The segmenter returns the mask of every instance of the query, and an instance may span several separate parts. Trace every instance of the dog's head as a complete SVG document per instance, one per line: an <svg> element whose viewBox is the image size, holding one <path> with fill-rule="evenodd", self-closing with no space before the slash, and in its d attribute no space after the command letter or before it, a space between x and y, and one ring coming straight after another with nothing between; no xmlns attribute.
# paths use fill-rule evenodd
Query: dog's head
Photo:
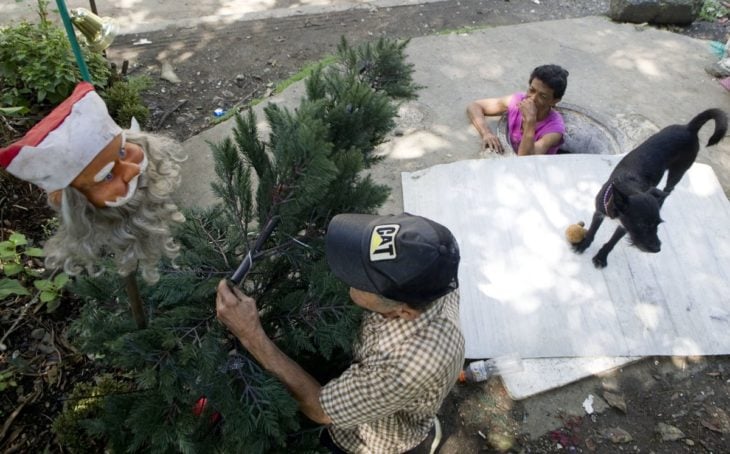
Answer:
<svg viewBox="0 0 730 454"><path fill-rule="evenodd" d="M613 210L618 220L629 235L631 243L644 252L657 253L661 248L661 243L657 234L658 225L663 222L660 216L660 209L668 193L655 188L643 192L631 194L622 190L620 184L614 184L611 200Z"/></svg>

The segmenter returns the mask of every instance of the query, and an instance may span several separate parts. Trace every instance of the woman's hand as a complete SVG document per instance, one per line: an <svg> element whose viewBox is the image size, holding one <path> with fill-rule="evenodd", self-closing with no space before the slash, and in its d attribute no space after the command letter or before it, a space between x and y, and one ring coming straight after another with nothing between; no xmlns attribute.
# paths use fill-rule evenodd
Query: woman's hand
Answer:
<svg viewBox="0 0 730 454"><path fill-rule="evenodd" d="M531 98L526 98L519 103L519 109L522 115L522 121L527 124L534 125L536 122L537 108L534 102Z"/></svg>
<svg viewBox="0 0 730 454"><path fill-rule="evenodd" d="M503 149L500 141L497 136L496 136L490 132L485 132L487 133L482 134L482 150L487 151L495 151L498 153L503 153Z"/></svg>

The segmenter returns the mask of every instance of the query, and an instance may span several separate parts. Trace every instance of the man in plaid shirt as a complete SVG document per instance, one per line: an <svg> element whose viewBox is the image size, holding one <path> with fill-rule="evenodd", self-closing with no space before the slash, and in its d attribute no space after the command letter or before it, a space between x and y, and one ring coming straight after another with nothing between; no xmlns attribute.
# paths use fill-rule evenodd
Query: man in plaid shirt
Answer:
<svg viewBox="0 0 730 454"><path fill-rule="evenodd" d="M327 260L334 274L350 286L350 297L355 304L369 311L364 317L354 349L354 362L341 376L322 386L296 363L277 348L261 328L254 300L234 289L235 295L223 280L218 286L217 317L238 337L245 348L269 371L283 382L298 401L302 412L311 419L327 426L321 437L322 443L334 453L375 453L434 452L440 437L436 412L456 381L464 360L464 341L459 327L457 278L459 259L458 243L447 228L426 218L404 214L384 217L358 214L341 214L332 219L326 237Z"/></svg>

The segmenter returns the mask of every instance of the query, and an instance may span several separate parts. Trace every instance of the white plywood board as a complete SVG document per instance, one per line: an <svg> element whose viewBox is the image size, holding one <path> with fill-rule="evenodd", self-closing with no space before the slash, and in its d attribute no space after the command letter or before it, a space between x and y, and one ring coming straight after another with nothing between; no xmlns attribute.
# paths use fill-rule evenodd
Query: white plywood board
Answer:
<svg viewBox="0 0 730 454"><path fill-rule="evenodd" d="M535 358L523 360L521 370L509 372L501 376L503 383L511 398L517 400L523 399L549 390L569 384L591 375L603 373L623 366L641 359L641 357L586 357L584 358Z"/></svg>
<svg viewBox="0 0 730 454"><path fill-rule="evenodd" d="M574 254L564 238L565 227L579 220L590 221L595 195L621 156L561 155L460 161L402 175L404 206L406 212L427 216L449 227L459 241L462 258L460 269L461 317L468 358L495 357L516 352L524 358L589 357L622 357L654 355L730 354L730 205L709 165L695 164L664 204L659 232L663 250L657 254L643 253L622 240L608 257L608 268L597 270L590 259L611 234L616 226L608 219L598 233L593 245L582 255Z"/></svg>

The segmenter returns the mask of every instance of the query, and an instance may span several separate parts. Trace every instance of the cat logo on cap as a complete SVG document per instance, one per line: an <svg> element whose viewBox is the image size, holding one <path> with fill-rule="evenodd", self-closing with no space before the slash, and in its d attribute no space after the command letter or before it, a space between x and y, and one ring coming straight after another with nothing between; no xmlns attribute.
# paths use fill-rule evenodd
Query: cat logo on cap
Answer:
<svg viewBox="0 0 730 454"><path fill-rule="evenodd" d="M389 260L393 260L397 258L397 254L395 240L397 232L399 231L400 225L396 224L388 224L384 225L375 226L371 234L369 258L371 262Z"/></svg>

